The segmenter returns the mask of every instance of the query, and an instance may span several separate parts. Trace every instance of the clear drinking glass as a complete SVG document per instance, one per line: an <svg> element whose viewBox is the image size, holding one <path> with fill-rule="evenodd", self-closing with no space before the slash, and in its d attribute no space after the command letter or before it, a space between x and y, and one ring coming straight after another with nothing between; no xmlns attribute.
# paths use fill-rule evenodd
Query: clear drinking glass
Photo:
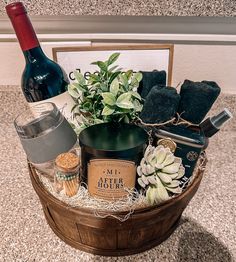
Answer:
<svg viewBox="0 0 236 262"><path fill-rule="evenodd" d="M35 105L24 111L16 117L14 124L22 145L29 161L40 171L48 175L53 181L53 175L54 161L57 156L62 153L67 152L77 145L77 136L73 129L54 103L46 102Z"/></svg>

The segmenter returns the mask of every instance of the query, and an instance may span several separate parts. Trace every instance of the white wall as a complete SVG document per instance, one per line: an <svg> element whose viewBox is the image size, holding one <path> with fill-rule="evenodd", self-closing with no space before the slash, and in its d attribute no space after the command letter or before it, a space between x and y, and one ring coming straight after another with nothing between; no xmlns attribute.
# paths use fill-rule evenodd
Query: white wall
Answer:
<svg viewBox="0 0 236 262"><path fill-rule="evenodd" d="M24 69L25 64L25 60L22 52L18 43L19 42L0 42L0 85L20 85L21 79L21 75ZM51 57L52 59L52 48L56 46L71 46L86 45L84 46L90 45L90 41L86 41L82 42L70 43L63 44L65 43L45 43L41 42L41 45L44 51L50 59Z"/></svg>
<svg viewBox="0 0 236 262"><path fill-rule="evenodd" d="M172 85L175 86L180 82L184 81L185 79L189 79L194 81L211 80L217 82L222 89L223 92L228 93L232 93L236 94L236 45L231 46L225 45L175 45L174 52L174 59L172 81Z"/></svg>
<svg viewBox="0 0 236 262"><path fill-rule="evenodd" d="M174 59L172 81L172 86L177 86L178 84L186 79L195 80L193 81L209 80L216 81L221 87L223 92L236 94L236 45L184 45L176 44L174 48ZM21 72L23 71L24 65L24 58L17 42L0 42L0 85L20 85ZM54 43L42 43L42 46L46 54L50 57L52 57L52 47L55 46L65 45L66 44ZM76 44L90 45L90 42L80 43L82 42ZM75 45L75 43L71 43L70 45Z"/></svg>

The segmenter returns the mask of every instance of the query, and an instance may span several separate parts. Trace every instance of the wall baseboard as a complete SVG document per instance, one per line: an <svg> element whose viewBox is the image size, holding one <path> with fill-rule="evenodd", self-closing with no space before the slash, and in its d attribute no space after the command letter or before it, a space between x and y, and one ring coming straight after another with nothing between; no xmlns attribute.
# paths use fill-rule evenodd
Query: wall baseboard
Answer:
<svg viewBox="0 0 236 262"><path fill-rule="evenodd" d="M38 34L38 37L41 42L59 42L64 41L68 42L85 41L119 41L126 42L128 41L149 42L153 41L161 43L168 42L168 43L189 44L220 44L225 45L229 44L232 45L236 44L236 35L222 35L200 34L107 34L101 33L103 34ZM15 34L0 34L0 42L13 42L17 41Z"/></svg>
<svg viewBox="0 0 236 262"><path fill-rule="evenodd" d="M31 19L37 33L41 41L75 41L86 40L91 41L95 40L100 41L110 41L114 40L118 41L152 41L178 43L199 44L236 44L236 18L232 17L179 17L123 16L32 16ZM0 18L0 42L16 41L10 21L5 15Z"/></svg>
<svg viewBox="0 0 236 262"><path fill-rule="evenodd" d="M235 77L236 59L234 55L236 52L236 18L232 17L223 18L221 17L166 17L96 16L32 16L32 22L46 54L51 58L52 52L52 47L85 45L89 46L94 43L101 45L105 44L120 43L175 43L173 75L173 86L187 78L196 81L200 81L204 79L216 81L221 86L223 91L227 93L236 93L235 86L236 79ZM24 60L16 38L9 20L7 17L0 17L0 54L1 58L4 63L0 63L0 85L11 85L20 84L20 76L24 66Z"/></svg>

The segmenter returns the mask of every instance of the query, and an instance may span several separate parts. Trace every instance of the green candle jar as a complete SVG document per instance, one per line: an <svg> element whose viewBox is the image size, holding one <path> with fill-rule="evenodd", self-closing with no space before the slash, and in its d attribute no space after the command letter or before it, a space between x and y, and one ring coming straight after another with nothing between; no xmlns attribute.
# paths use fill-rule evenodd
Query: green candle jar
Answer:
<svg viewBox="0 0 236 262"><path fill-rule="evenodd" d="M104 123L102 124L94 125L83 130L79 136L79 141L81 148L82 180L88 184L88 191L92 196L109 200L115 200L123 197L127 195L127 189L135 188L136 178L136 168L139 164L143 156L144 151L148 141L148 135L142 128L135 125L114 123Z"/></svg>

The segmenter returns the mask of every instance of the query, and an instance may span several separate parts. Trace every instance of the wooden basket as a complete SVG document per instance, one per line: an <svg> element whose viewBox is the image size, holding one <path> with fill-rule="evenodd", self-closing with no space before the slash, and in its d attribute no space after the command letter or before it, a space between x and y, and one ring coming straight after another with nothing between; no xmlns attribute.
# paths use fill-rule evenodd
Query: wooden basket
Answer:
<svg viewBox="0 0 236 262"><path fill-rule="evenodd" d="M29 164L30 177L33 186L40 199L47 222L57 236L70 245L80 250L99 255L108 256L121 256L135 254L149 249L159 244L168 238L177 227L182 213L197 190L200 184L203 174L202 170L198 169L193 182L183 193L167 201L161 205L135 210L133 214L126 221L122 222L111 216L105 218L101 218L94 216L94 210L82 208L74 208L57 199L46 190L40 180L33 167ZM115 212L114 215L121 217L127 214L124 212Z"/></svg>

